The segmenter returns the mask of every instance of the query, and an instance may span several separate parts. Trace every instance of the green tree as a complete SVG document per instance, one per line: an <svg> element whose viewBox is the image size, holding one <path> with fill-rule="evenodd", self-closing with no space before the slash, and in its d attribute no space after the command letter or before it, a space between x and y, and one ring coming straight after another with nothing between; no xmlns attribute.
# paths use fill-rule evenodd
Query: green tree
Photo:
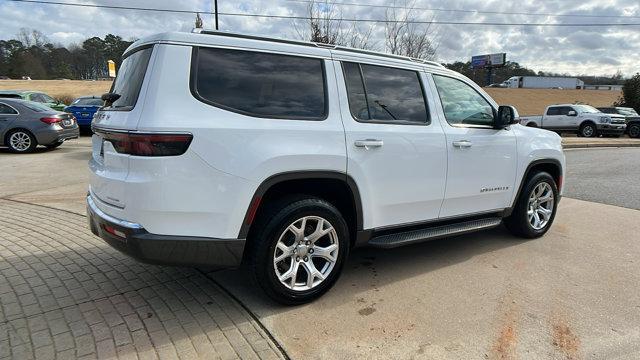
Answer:
<svg viewBox="0 0 640 360"><path fill-rule="evenodd" d="M634 76L627 80L623 86L621 99L615 105L621 106L632 107L638 112L640 112L640 73L636 73Z"/></svg>

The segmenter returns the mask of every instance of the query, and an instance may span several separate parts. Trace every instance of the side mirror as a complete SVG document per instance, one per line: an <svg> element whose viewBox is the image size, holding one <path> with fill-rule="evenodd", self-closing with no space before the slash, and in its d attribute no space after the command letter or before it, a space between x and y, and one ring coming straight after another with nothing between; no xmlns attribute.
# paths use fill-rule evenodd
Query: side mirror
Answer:
<svg viewBox="0 0 640 360"><path fill-rule="evenodd" d="M510 125L519 123L519 115L515 107L511 106L499 106L497 117L494 121L494 129L503 129Z"/></svg>
<svg viewBox="0 0 640 360"><path fill-rule="evenodd" d="M567 115L570 116L574 117L577 116L577 112L573 110L569 111Z"/></svg>

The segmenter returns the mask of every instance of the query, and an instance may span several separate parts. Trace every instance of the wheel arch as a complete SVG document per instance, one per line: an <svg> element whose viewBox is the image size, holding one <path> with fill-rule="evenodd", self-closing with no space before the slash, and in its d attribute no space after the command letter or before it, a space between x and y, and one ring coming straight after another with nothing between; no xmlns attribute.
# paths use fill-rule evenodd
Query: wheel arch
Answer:
<svg viewBox="0 0 640 360"><path fill-rule="evenodd" d="M18 126L5 130L2 139L4 145L7 145L9 136L13 131L20 130L26 132L32 136L36 141L37 143L37 139L35 135L32 131L28 129L23 127Z"/></svg>
<svg viewBox="0 0 640 360"><path fill-rule="evenodd" d="M520 196L526 180L534 173L543 171L549 173L554 179L558 187L558 192L562 188L563 178L563 171L561 162L559 160L548 158L550 159L541 159L533 161L528 165L521 179L517 191L510 208L506 209L504 215L505 217L511 215L516 203Z"/></svg>
<svg viewBox="0 0 640 360"><path fill-rule="evenodd" d="M255 219L259 217L267 204L281 196L292 194L302 194L320 197L328 201L338 208L345 218L350 232L351 244L354 244L358 232L362 230L363 224L362 204L359 191L356 182L347 174L334 171L296 171L277 174L266 179L260 184L254 194L244 217L238 238L247 239L250 235Z"/></svg>

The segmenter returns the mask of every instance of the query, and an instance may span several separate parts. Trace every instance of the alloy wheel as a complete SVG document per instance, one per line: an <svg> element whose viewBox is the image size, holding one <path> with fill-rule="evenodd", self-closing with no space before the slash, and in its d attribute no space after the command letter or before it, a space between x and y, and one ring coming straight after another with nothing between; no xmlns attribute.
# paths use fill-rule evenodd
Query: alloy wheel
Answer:
<svg viewBox="0 0 640 360"><path fill-rule="evenodd" d="M541 182L535 186L529 197L527 214L529 223L534 230L542 230L549 222L553 213L554 205L555 202L553 190L550 184L546 182Z"/></svg>
<svg viewBox="0 0 640 360"><path fill-rule="evenodd" d="M591 137L593 136L595 131L594 130L593 126L589 125L585 125L582 131L582 135L585 137Z"/></svg>
<svg viewBox="0 0 640 360"><path fill-rule="evenodd" d="M287 288L296 291L306 291L314 288L321 284L330 274L337 263L339 247L339 239L336 231L329 221L319 216L306 216L292 222L280 235L273 254L273 262L276 278Z"/></svg>
<svg viewBox="0 0 640 360"><path fill-rule="evenodd" d="M12 133L9 139L9 142L12 148L16 151L22 152L28 150L31 145L31 138L28 134L24 132L19 131Z"/></svg>
<svg viewBox="0 0 640 360"><path fill-rule="evenodd" d="M638 125L632 125L629 130L629 136L632 137L640 137L640 126Z"/></svg>

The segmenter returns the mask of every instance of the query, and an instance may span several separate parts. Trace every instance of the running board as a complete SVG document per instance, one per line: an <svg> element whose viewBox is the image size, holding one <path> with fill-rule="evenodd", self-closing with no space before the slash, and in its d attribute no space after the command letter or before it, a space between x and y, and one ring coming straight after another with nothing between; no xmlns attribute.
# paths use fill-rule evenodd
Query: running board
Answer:
<svg viewBox="0 0 640 360"><path fill-rule="evenodd" d="M375 236L367 242L370 246L382 248L393 248L406 245L453 236L460 235L481 230L493 228L501 224L503 218L495 217L473 220L421 229L404 232Z"/></svg>

